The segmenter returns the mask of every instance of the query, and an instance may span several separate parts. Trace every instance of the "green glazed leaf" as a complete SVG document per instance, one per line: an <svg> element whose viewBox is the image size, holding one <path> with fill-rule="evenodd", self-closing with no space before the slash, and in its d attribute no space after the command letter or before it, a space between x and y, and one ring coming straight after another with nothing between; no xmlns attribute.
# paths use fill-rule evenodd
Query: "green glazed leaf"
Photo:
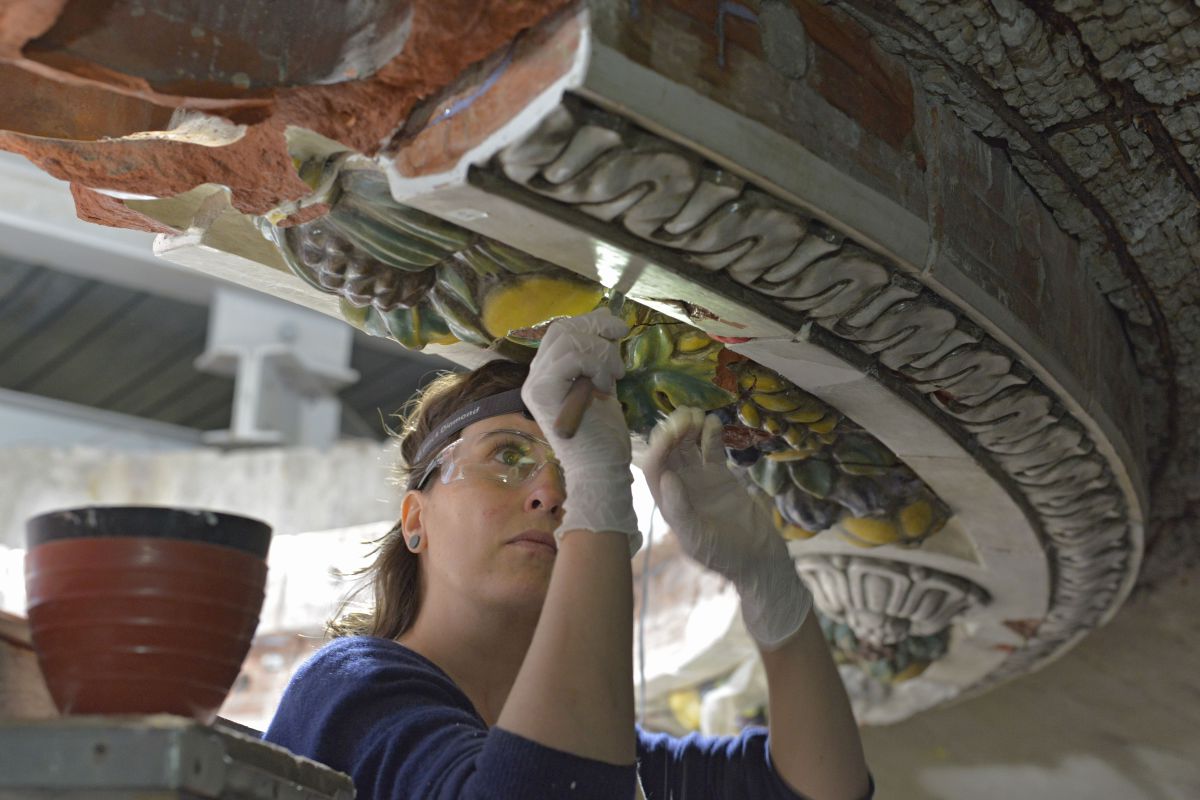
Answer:
<svg viewBox="0 0 1200 800"><path fill-rule="evenodd" d="M788 476L788 472L784 463L763 456L751 467L749 473L752 480L770 496L774 497L782 491Z"/></svg>
<svg viewBox="0 0 1200 800"><path fill-rule="evenodd" d="M692 406L707 410L727 406L735 396L712 383L716 373L715 353L707 351L687 354L676 353L672 333L687 331L687 326L667 324L648 324L623 343L626 374L617 384L617 395L624 409L627 423L632 433L647 434L658 421L679 406Z"/></svg>
<svg viewBox="0 0 1200 800"><path fill-rule="evenodd" d="M898 465L896 458L884 445L872 436L852 433L847 433L839 438L833 447L833 457L843 471L849 474L866 475L881 475Z"/></svg>
<svg viewBox="0 0 1200 800"><path fill-rule="evenodd" d="M373 308L354 309L343 301L342 306L343 313L350 322L371 335L392 339L408 349L419 350L431 342L445 343L451 340L452 334L446 322L435 310L424 303L410 308L401 308L385 313Z"/></svg>
<svg viewBox="0 0 1200 800"><path fill-rule="evenodd" d="M835 468L825 460L817 458L813 458L790 462L789 469L792 479L797 486L808 494L821 499L828 497L837 481L838 474Z"/></svg>

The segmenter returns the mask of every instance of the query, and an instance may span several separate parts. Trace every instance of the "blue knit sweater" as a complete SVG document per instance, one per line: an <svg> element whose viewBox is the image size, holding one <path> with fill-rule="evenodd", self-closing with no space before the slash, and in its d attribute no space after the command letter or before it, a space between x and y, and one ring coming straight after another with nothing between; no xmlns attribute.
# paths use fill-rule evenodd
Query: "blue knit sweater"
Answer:
<svg viewBox="0 0 1200 800"><path fill-rule="evenodd" d="M635 767L616 766L552 749L497 727L487 728L464 693L431 661L393 641L368 636L335 639L306 662L292 679L264 739L351 775L360 800L520 800L539 799L604 800L634 798ZM647 800L725 799L794 800L800 798L777 777L770 764L766 730L753 728L736 737L675 737L638 730L638 768Z"/></svg>

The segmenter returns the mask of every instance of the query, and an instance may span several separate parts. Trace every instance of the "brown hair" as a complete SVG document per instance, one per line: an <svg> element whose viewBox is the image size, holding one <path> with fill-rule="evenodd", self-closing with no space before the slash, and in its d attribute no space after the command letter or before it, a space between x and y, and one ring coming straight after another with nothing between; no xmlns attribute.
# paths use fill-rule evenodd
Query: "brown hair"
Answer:
<svg viewBox="0 0 1200 800"><path fill-rule="evenodd" d="M327 633L333 638L350 635L366 635L394 639L410 628L419 612L420 574L418 557L406 547L400 520L376 542L374 563L358 573L364 582L344 600L333 619L327 623ZM399 428L388 431L399 444L400 458L393 468L391 483L404 491L412 474L421 475L439 453L429 453L421 462L412 463L422 443L440 424L461 408L495 394L521 387L528 373L528 366L505 360L489 361L472 372L441 374L410 399L397 415L401 421ZM364 612L349 612L347 608L356 595L369 586L373 595L373 608Z"/></svg>

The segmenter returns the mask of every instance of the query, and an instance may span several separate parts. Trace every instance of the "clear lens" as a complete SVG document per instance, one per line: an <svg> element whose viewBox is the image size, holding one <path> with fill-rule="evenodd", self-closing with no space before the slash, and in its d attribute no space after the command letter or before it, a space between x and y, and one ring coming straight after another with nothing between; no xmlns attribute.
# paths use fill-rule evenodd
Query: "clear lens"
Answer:
<svg viewBox="0 0 1200 800"><path fill-rule="evenodd" d="M547 442L527 433L508 429L501 429L458 440L447 447L438 458L441 483L472 478L480 478L508 485L520 485L535 479L543 469L551 468L561 489L564 485L562 470Z"/></svg>

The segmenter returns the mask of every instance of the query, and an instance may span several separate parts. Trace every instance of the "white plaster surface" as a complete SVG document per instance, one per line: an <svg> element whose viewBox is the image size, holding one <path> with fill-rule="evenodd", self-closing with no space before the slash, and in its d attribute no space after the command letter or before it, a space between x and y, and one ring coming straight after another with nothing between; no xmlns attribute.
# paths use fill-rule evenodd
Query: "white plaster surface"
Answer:
<svg viewBox="0 0 1200 800"><path fill-rule="evenodd" d="M1008 800L1015 798L1074 800L1191 800L1200 796L1200 685L1195 672L1200 659L1200 568L1194 568L1159 587L1153 594L1132 596L1111 624L1091 634L1071 652L1046 668L979 697L919 715L894 726L864 729L863 737L881 797L903 800Z"/></svg>
<svg viewBox="0 0 1200 800"><path fill-rule="evenodd" d="M319 632L324 623L334 615L345 596L362 583L353 573L370 564L375 540L387 532L393 523L390 519L332 530L302 533L274 537L269 555L266 595L256 636L279 632L300 631Z"/></svg>
<svg viewBox="0 0 1200 800"><path fill-rule="evenodd" d="M132 504L192 506L243 514L265 520L280 535L344 527L386 519L398 513L398 495L386 482L390 455L381 444L367 441L339 444L327 450L300 448L230 451L198 449L169 452L116 452L93 448L17 448L0 450L0 546L24 547L24 523L30 516L50 510L93 504Z"/></svg>

